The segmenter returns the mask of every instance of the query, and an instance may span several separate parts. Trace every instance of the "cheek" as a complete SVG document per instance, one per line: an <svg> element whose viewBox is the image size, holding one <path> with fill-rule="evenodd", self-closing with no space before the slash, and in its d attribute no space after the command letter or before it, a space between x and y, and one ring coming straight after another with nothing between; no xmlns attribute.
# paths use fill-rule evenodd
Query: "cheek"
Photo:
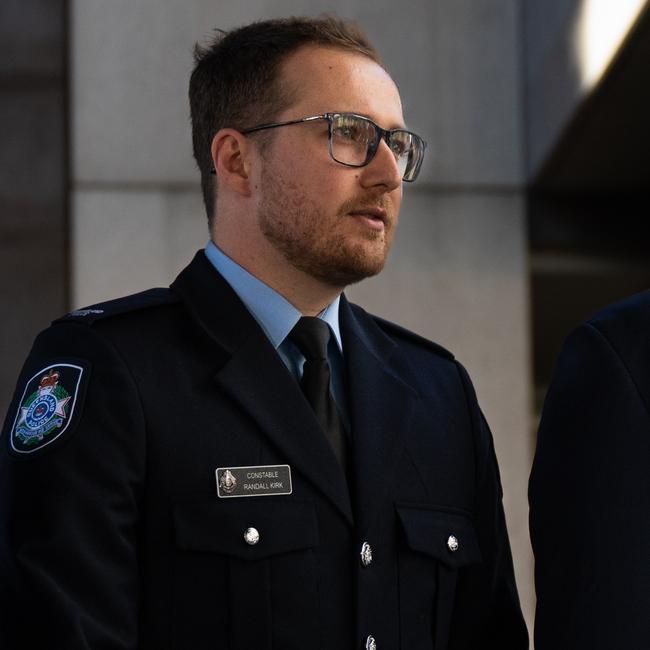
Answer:
<svg viewBox="0 0 650 650"><path fill-rule="evenodd" d="M317 196L321 193L326 192L327 181L322 169L322 165L307 157L298 157L291 162L286 169L286 180L299 190L304 195L306 199Z"/></svg>
<svg viewBox="0 0 650 650"><path fill-rule="evenodd" d="M389 194L389 199L392 205L393 214L394 216L395 224L397 223L401 206L402 198L402 191L401 187Z"/></svg>
<svg viewBox="0 0 650 650"><path fill-rule="evenodd" d="M362 196L366 193L362 185L361 178L362 174L358 168L346 167L329 159L326 164L321 166L320 176L323 182L333 199L340 198L347 199L354 197Z"/></svg>

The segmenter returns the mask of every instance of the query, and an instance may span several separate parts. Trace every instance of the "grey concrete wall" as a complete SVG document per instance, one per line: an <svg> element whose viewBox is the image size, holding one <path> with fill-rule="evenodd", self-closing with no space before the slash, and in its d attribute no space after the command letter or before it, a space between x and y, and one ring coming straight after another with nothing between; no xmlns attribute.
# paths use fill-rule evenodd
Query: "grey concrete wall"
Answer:
<svg viewBox="0 0 650 650"><path fill-rule="evenodd" d="M530 176L534 176L548 156L571 116L585 96L585 90L581 87L575 43L576 23L582 2L574 0L556 0L550 3L542 0L525 0L525 44L527 133L528 149L527 171Z"/></svg>
<svg viewBox="0 0 650 650"><path fill-rule="evenodd" d="M208 230L199 188L193 186L187 190L162 185L158 187L134 184L126 187L99 185L75 190L72 207L74 217L71 238L74 255L71 283L75 306L87 305L102 299L139 291L152 286L166 286L187 263L191 254L208 241Z"/></svg>
<svg viewBox="0 0 650 650"><path fill-rule="evenodd" d="M186 92L193 42L208 35L213 27L228 28L260 17L321 12L324 8L359 21L377 45L402 92L407 122L430 142L430 155L418 185L407 188L400 232L386 272L378 278L350 289L349 295L370 310L400 322L452 349L468 368L493 429L504 481L506 507L522 601L530 623L532 610L532 566L527 533L526 480L531 457L529 344L526 239L524 230L520 5L516 0L416 0L403 7L384 0L367 3L338 0L324 6L314 1L260 0L227 4L196 0L180 3L165 0L78 0L72 3L73 59L73 292L75 306L163 283L208 239L191 152Z"/></svg>

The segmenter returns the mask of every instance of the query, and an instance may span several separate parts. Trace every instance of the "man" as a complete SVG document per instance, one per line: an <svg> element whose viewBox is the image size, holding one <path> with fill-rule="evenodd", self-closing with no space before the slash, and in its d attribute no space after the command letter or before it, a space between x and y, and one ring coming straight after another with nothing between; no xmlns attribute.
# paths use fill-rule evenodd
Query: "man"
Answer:
<svg viewBox="0 0 650 650"><path fill-rule="evenodd" d="M266 21L235 30L199 52L190 85L194 147L210 223L211 240L167 290L156 290L71 313L39 336L22 373L4 431L1 496L9 528L3 527L1 553L15 648L34 636L34 647L277 650L340 649L526 648L527 640L515 588L492 442L466 373L446 350L350 305L341 294L345 286L381 271L397 225L403 180L416 180L425 143L405 128L398 90L363 34L347 22L326 18Z"/></svg>
<svg viewBox="0 0 650 650"><path fill-rule="evenodd" d="M544 407L529 490L531 535L536 559L536 586L538 600L535 633L537 650L610 650L614 648L646 648L650 646L650 419L650 292L644 292L601 311L571 334L564 345Z"/></svg>

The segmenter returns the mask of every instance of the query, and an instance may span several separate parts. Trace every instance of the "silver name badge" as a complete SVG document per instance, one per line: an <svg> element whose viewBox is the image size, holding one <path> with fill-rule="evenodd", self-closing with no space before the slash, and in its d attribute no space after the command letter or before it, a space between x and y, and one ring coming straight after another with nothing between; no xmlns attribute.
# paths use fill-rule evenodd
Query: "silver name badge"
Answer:
<svg viewBox="0 0 650 650"><path fill-rule="evenodd" d="M281 495L292 494L291 470L289 465L268 465L266 466L252 466L221 468L216 468L216 479L218 498Z"/></svg>

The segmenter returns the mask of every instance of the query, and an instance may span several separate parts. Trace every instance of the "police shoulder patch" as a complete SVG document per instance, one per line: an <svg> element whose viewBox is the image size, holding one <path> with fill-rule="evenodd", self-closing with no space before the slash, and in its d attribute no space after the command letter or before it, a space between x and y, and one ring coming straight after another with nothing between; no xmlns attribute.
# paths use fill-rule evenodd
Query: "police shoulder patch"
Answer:
<svg viewBox="0 0 650 650"><path fill-rule="evenodd" d="M88 365L81 361L66 360L47 365L28 379L18 404L16 413L9 437L9 450L12 455L25 456L49 447L66 433L70 433L75 420L74 415L80 408L80 402L83 396L88 373Z"/></svg>

